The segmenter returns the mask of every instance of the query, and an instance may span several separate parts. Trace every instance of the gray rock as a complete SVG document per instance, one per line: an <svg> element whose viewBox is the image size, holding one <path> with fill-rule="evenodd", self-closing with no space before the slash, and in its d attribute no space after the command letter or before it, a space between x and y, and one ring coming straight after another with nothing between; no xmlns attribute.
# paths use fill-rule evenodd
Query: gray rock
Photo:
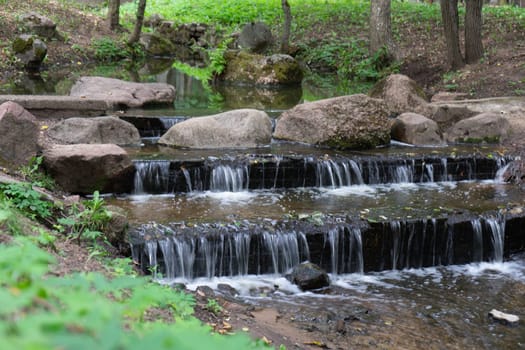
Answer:
<svg viewBox="0 0 525 350"><path fill-rule="evenodd" d="M484 142L491 143L499 143L503 141L508 137L510 130L510 123L502 115L488 112L490 113L483 113L467 119L462 120L455 124L452 128L447 131L447 140L450 142L473 143L480 143Z"/></svg>
<svg viewBox="0 0 525 350"><path fill-rule="evenodd" d="M425 116L429 116L431 112L429 108L427 98L423 90L419 87L415 81L404 75L398 74L393 74L378 82L372 89L370 93L370 97L383 99L387 105L391 113L400 114L407 112L412 112L424 115Z"/></svg>
<svg viewBox="0 0 525 350"><path fill-rule="evenodd" d="M306 262L294 267L290 276L289 277L290 281L298 286L303 291L318 289L326 287L330 285L330 280L327 273L322 269L318 266L310 262Z"/></svg>
<svg viewBox="0 0 525 350"><path fill-rule="evenodd" d="M39 148L37 143L39 130L37 122L35 117L21 106L13 102L6 102L0 105L0 160L6 162L9 167L17 168L23 165L27 165L29 161L32 157L37 155Z"/></svg>
<svg viewBox="0 0 525 350"><path fill-rule="evenodd" d="M130 192L133 186L135 168L126 151L116 145L110 144L78 144L76 145L56 145L45 150L43 154L44 160L44 167L62 189L70 193L85 194L91 194L97 190L103 193L119 193Z"/></svg>
<svg viewBox="0 0 525 350"><path fill-rule="evenodd" d="M82 97L89 99L105 99L122 105L126 107L140 107L149 104L172 104L175 98L175 89L172 85L161 83L141 83L129 82L117 79L98 77L81 77L74 85L71 89L70 96Z"/></svg>
<svg viewBox="0 0 525 350"><path fill-rule="evenodd" d="M35 12L30 12L21 16L21 20L23 21L23 25L32 33L42 38L47 39L52 39L59 36L56 30L56 24L50 19L42 15Z"/></svg>
<svg viewBox="0 0 525 350"><path fill-rule="evenodd" d="M45 43L31 35L24 34L16 37L13 42L12 47L14 52L16 56L24 65L26 69L33 70L38 70L40 67L47 54L47 47Z"/></svg>
<svg viewBox="0 0 525 350"><path fill-rule="evenodd" d="M129 226L129 222L125 210L119 207L112 205L107 205L106 208L111 214L111 217L104 230L104 234L107 239L112 245L116 247L120 247L124 245L129 245L129 242L127 242L127 230Z"/></svg>
<svg viewBox="0 0 525 350"><path fill-rule="evenodd" d="M441 130L447 130L451 127L456 123L464 119L467 119L474 116L479 113L470 109L466 106L457 105L439 104L431 104L430 107L432 111L430 118L436 122L439 126Z"/></svg>
<svg viewBox="0 0 525 350"><path fill-rule="evenodd" d="M198 117L192 118L177 124L172 127L159 139L158 143L164 145L180 147L201 148L246 148L257 147L267 145L271 142L271 135L272 129L271 120L265 112L251 109L240 109L205 117Z"/></svg>
<svg viewBox="0 0 525 350"><path fill-rule="evenodd" d="M106 144L129 145L139 145L141 141L139 133L136 127L132 124L115 117L107 116L106 117L86 118L70 118L62 121L49 128L48 135L51 139L60 144Z"/></svg>
<svg viewBox="0 0 525 350"><path fill-rule="evenodd" d="M462 100L468 97L468 94L466 93L453 92L441 91L432 96L431 101L432 103L439 102L446 102L451 101Z"/></svg>
<svg viewBox="0 0 525 350"><path fill-rule="evenodd" d="M415 145L442 145L444 144L438 124L434 121L419 114L413 113L403 113L394 120L391 131L391 137L395 140Z"/></svg>
<svg viewBox="0 0 525 350"><path fill-rule="evenodd" d="M516 160L512 161L503 168L502 171L497 174L500 180L504 182L521 185L525 185L525 160L521 159Z"/></svg>
<svg viewBox="0 0 525 350"><path fill-rule="evenodd" d="M328 146L340 149L365 149L388 144L390 140L390 131L391 123L388 117L389 112L384 102L378 99L374 99L362 94L358 94L333 98L301 104L285 112L279 117L274 134L274 138L311 144Z"/></svg>
<svg viewBox="0 0 525 350"><path fill-rule="evenodd" d="M257 85L289 85L300 84L303 77L303 73L297 61L292 57L288 55L277 54L270 56L264 56L243 51L229 51L224 55L227 63L223 73L219 78L222 80L232 84L239 84L244 85L248 84Z"/></svg>
<svg viewBox="0 0 525 350"><path fill-rule="evenodd" d="M273 37L270 28L265 23L261 22L252 22L245 25L242 30L239 36L238 41L240 48L248 50L255 53L260 53L264 52L267 48L273 44Z"/></svg>

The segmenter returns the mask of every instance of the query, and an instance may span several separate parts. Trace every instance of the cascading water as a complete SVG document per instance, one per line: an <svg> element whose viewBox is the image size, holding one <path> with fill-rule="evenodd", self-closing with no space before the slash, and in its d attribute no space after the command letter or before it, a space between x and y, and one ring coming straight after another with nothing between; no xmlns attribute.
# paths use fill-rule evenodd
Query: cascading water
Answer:
<svg viewBox="0 0 525 350"><path fill-rule="evenodd" d="M473 253L473 262L481 262L483 259L483 229L481 221L479 218L471 219L471 223L473 231L473 245L472 249Z"/></svg>
<svg viewBox="0 0 525 350"><path fill-rule="evenodd" d="M212 169L211 177L210 190L217 192L240 192L248 189L249 185L249 169L247 165L237 165L233 167L229 165L218 165Z"/></svg>
<svg viewBox="0 0 525 350"><path fill-rule="evenodd" d="M496 217L490 217L485 219L485 224L489 227L490 233L490 240L492 244L492 256L491 261L496 262L503 262L504 249L505 231L505 221L504 217L500 215Z"/></svg>
<svg viewBox="0 0 525 350"><path fill-rule="evenodd" d="M152 189L156 192L161 193L166 193L170 192L169 184L170 166L170 162L165 160L149 160L147 161L135 161L134 163L136 170L134 181L134 194L140 194L149 193Z"/></svg>

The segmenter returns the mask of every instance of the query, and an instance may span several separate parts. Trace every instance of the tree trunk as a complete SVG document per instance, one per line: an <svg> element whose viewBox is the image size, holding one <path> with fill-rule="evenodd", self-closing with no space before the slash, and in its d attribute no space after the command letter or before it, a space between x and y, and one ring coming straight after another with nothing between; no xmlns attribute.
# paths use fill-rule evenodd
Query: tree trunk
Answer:
<svg viewBox="0 0 525 350"><path fill-rule="evenodd" d="M466 0L465 29L465 59L466 63L473 63L478 61L483 56L482 31L482 12L483 0Z"/></svg>
<svg viewBox="0 0 525 350"><path fill-rule="evenodd" d="M370 26L369 40L370 40L369 52L371 56L384 46L388 50L388 55L392 57L395 56L395 48L392 35L391 24L391 0L372 0L371 3Z"/></svg>
<svg viewBox="0 0 525 350"><path fill-rule="evenodd" d="M291 24L292 18L290 6L287 0L282 0L281 2L284 15L284 24L281 42L281 52L284 53L288 53L289 51L289 40L291 28Z"/></svg>
<svg viewBox="0 0 525 350"><path fill-rule="evenodd" d="M453 70L460 68L465 64L461 53L459 39L459 21L457 4L459 0L441 0L441 10L447 53L447 59L450 66Z"/></svg>
<svg viewBox="0 0 525 350"><path fill-rule="evenodd" d="M139 0L136 17L136 21L133 32L129 38L128 43L129 44L131 45L136 43L139 41L143 23L146 4L146 0Z"/></svg>
<svg viewBox="0 0 525 350"><path fill-rule="evenodd" d="M120 27L119 19L120 5L120 0L109 0L108 7L108 20L109 28L112 32Z"/></svg>

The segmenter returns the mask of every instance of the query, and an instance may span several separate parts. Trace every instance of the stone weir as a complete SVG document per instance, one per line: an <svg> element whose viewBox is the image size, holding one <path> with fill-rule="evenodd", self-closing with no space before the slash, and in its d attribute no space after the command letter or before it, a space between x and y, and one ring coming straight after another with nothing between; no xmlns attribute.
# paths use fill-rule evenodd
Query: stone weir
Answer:
<svg viewBox="0 0 525 350"><path fill-rule="evenodd" d="M197 191L239 191L261 189L274 189L308 187L338 187L364 184L411 183L494 179L498 170L504 166L509 159L501 157L461 156L425 156L414 158L368 156L342 157L315 157L263 155L249 155L227 159L211 158L200 160L134 160L136 171L134 193L141 194L179 193Z"/></svg>
<svg viewBox="0 0 525 350"><path fill-rule="evenodd" d="M180 116L132 116L127 115L121 116L119 118L132 124L136 127L139 133L142 138L159 138L165 133L173 126L188 119L188 117Z"/></svg>
<svg viewBox="0 0 525 350"><path fill-rule="evenodd" d="M188 227L183 224L160 225L156 224L147 224L133 228L130 234L133 258L144 271L157 272L167 279L224 276L240 276L248 274L284 274L295 265L307 260L319 265L327 271L336 274L412 268L486 261L501 261L510 254L522 251L525 247L525 215L521 207L503 212L495 212L478 215L461 214L445 217L376 222L354 219L328 217L322 224L301 220L254 223L244 222L228 224L204 224Z"/></svg>

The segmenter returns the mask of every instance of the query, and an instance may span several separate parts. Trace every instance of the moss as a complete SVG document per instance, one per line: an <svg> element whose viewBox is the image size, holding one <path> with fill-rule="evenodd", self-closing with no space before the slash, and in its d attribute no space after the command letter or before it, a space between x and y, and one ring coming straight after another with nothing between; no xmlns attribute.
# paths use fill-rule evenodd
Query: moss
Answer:
<svg viewBox="0 0 525 350"><path fill-rule="evenodd" d="M346 149L351 149L360 150L371 149L383 145L390 143L390 135L387 133L378 133L376 134L371 134L364 137L357 137L349 138L341 136L334 137L327 141L322 143L323 146L327 146L331 148L343 150Z"/></svg>
<svg viewBox="0 0 525 350"><path fill-rule="evenodd" d="M13 42L12 47L14 52L17 53L23 53L31 49L33 45L34 39L33 37L25 38L21 37L17 37Z"/></svg>
<svg viewBox="0 0 525 350"><path fill-rule="evenodd" d="M473 137L463 138L459 138L458 141L460 143L475 144L488 143L493 144L500 143L500 136L496 136L492 135L494 136L488 136L477 138Z"/></svg>

